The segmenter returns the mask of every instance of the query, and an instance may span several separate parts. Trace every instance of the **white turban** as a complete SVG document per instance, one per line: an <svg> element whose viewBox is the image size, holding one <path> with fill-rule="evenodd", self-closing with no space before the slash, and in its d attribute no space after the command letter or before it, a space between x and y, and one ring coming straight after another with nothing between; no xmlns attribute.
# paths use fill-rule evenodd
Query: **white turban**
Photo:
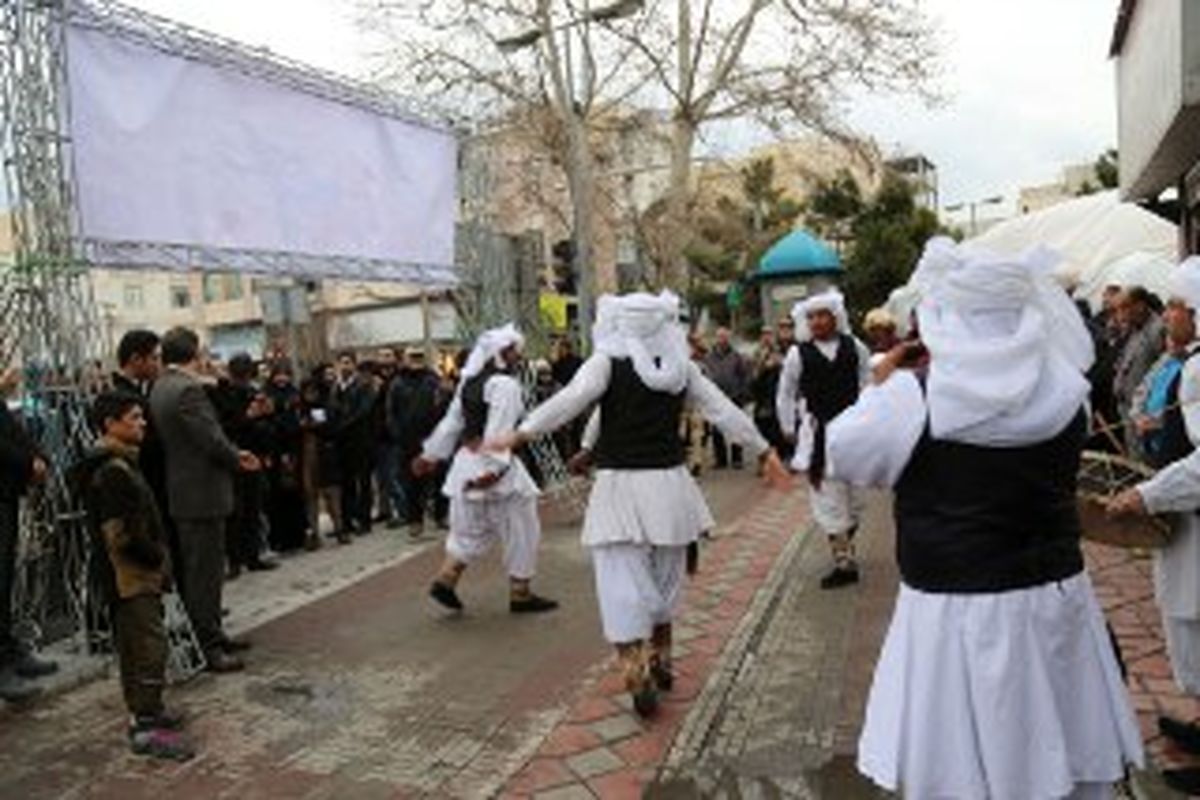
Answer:
<svg viewBox="0 0 1200 800"><path fill-rule="evenodd" d="M915 277L923 296L918 312L921 337L931 354L927 393L933 437L987 446L1017 446L1051 438L1063 429L1082 407L1090 389L1084 374L1094 359L1093 343L1076 308L1051 274L1058 257L1044 248L1015 256L999 256L974 247L947 244L947 240L933 240Z"/></svg>
<svg viewBox="0 0 1200 800"><path fill-rule="evenodd" d="M598 299L597 320L593 329L594 351L616 358L630 358L640 379L651 389L676 394L687 386L690 356L685 333L680 323L680 300L675 294L665 291L657 295L637 293L622 296L606 295Z"/></svg>
<svg viewBox="0 0 1200 800"><path fill-rule="evenodd" d="M476 376L490 363L495 363L500 354L505 350L514 345L519 348L524 346L524 336L510 323L505 326L488 330L479 336L463 368L462 376L464 380Z"/></svg>
<svg viewBox="0 0 1200 800"><path fill-rule="evenodd" d="M846 334L850 333L850 328L843 295L837 289L829 289L797 302L793 307L792 316L796 326L796 338L800 341L808 341L811 337L811 332L808 325L808 315L818 311L827 311L833 315L836 321L837 333Z"/></svg>
<svg viewBox="0 0 1200 800"><path fill-rule="evenodd" d="M1190 256L1181 263L1171 274L1169 284L1170 297L1182 301L1193 311L1200 311L1200 256Z"/></svg>

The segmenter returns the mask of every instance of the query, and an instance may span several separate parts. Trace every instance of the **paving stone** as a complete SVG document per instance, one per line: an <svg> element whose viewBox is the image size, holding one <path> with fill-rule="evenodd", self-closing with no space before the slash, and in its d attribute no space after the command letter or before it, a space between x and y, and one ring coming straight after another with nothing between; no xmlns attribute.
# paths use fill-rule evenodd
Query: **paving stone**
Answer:
<svg viewBox="0 0 1200 800"><path fill-rule="evenodd" d="M643 734L643 725L627 713L620 713L589 724L587 728L601 738L604 742L609 743L632 736Z"/></svg>
<svg viewBox="0 0 1200 800"><path fill-rule="evenodd" d="M561 787L543 792L536 793L534 796L535 800L595 800L596 796L582 784L572 784L570 785Z"/></svg>
<svg viewBox="0 0 1200 800"><path fill-rule="evenodd" d="M585 779L623 768L625 763L607 747L599 747L592 750L567 758L566 765L578 776Z"/></svg>

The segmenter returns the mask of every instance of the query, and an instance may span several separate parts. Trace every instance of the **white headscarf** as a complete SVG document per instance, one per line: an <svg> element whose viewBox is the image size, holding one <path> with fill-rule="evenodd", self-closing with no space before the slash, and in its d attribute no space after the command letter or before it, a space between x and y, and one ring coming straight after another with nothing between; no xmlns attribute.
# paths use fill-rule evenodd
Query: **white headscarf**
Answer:
<svg viewBox="0 0 1200 800"><path fill-rule="evenodd" d="M1200 311L1200 256L1190 256L1181 263L1171 274L1169 285L1170 296L1183 301L1193 312Z"/></svg>
<svg viewBox="0 0 1200 800"><path fill-rule="evenodd" d="M516 328L514 324L510 323L505 326L489 330L480 335L473 348L462 371L462 378L466 380L479 374L488 363L494 363L498 366L504 365L497 363L498 356L505 350L511 346L524 347L524 337Z"/></svg>
<svg viewBox="0 0 1200 800"><path fill-rule="evenodd" d="M798 302L793 306L792 315L795 325L795 336L798 341L809 341L812 337L811 331L808 324L808 315L821 310L830 312L836 320L836 329L839 334L850 334L850 326L846 311L844 297L841 292L835 289L828 289Z"/></svg>
<svg viewBox="0 0 1200 800"><path fill-rule="evenodd" d="M924 294L917 312L922 339L931 354L927 393L933 437L986 446L1018 446L1048 439L1059 433L1082 407L1090 389L1084 374L1094 359L1093 343L1076 308L1051 274L1058 257L1046 249L1002 257L979 249L934 239L913 278Z"/></svg>
<svg viewBox="0 0 1200 800"><path fill-rule="evenodd" d="M596 322L593 329L594 351L616 358L630 358L641 381L651 389L675 394L687 386L690 355L685 333L680 323L680 302L678 296L665 291L656 296L643 293L637 293L621 296L605 295L598 299Z"/></svg>

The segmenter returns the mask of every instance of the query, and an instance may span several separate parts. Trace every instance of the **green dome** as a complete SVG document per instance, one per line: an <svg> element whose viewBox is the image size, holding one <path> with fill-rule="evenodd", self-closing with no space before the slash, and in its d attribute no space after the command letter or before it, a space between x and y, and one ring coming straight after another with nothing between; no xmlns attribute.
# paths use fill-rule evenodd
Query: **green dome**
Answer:
<svg viewBox="0 0 1200 800"><path fill-rule="evenodd" d="M827 244L805 231L797 230L788 234L775 243L763 256L754 275L756 279L789 277L799 275L824 274L841 272L842 268L838 254Z"/></svg>

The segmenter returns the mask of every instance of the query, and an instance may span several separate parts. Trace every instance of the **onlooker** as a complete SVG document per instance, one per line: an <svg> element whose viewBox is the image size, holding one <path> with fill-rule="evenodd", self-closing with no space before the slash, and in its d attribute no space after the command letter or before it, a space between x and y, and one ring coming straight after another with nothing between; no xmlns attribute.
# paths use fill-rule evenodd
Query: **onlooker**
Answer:
<svg viewBox="0 0 1200 800"><path fill-rule="evenodd" d="M1157 299L1142 287L1133 287L1126 290L1119 296L1116 307L1118 321L1127 338L1116 364L1113 385L1113 392L1120 418L1124 426L1124 441L1127 453L1136 456L1139 451L1138 435L1132 417L1132 403L1134 393L1151 366L1163 351L1163 329L1161 320L1156 312Z"/></svg>
<svg viewBox="0 0 1200 800"><path fill-rule="evenodd" d="M183 580L183 600L211 672L239 671L244 665L233 653L247 646L226 636L222 626L221 603L224 568L224 525L234 509L233 478L238 471L258 471L262 465L254 453L236 448L223 433L215 410L197 376L200 365L200 344L196 333L186 328L173 328L162 339L162 358L166 369L151 391L150 402L153 421L161 436L166 457L169 512L178 527L181 547Z"/></svg>
<svg viewBox="0 0 1200 800"><path fill-rule="evenodd" d="M371 490L372 472L371 457L373 449L372 428L375 390L370 381L359 372L356 356L350 351L339 354L337 361L337 377L332 396L337 428L337 442L342 484L343 521L346 530L361 534L370 533L372 528L372 503Z"/></svg>
<svg viewBox="0 0 1200 800"><path fill-rule="evenodd" d="M388 423L388 401L390 390L396 379L400 365L396 349L391 346L378 349L375 370L378 387L373 410L375 438L374 462L375 466L375 492L378 508L377 521L383 521L391 528L402 524L404 501L398 475L399 465L398 450Z"/></svg>
<svg viewBox="0 0 1200 800"><path fill-rule="evenodd" d="M131 330L122 336L117 348L118 370L111 377L112 389L133 394L148 402L150 392L162 369L160 337L150 330ZM139 448L139 464L142 475L154 493L157 505L162 512L172 563L182 564L178 533L172 519L165 513L168 507L165 456L161 440L147 413L143 441ZM176 586L183 586L179 575L175 580Z"/></svg>
<svg viewBox="0 0 1200 800"><path fill-rule="evenodd" d="M302 434L301 467L301 483L305 496L309 532L306 542L306 549L313 550L320 548L320 512L323 501L332 521L334 535L342 545L351 542L346 528L342 505L340 460L337 447L336 428L331 399L332 385L325 380L329 370L324 366L319 366L301 388L300 423Z"/></svg>
<svg viewBox="0 0 1200 800"><path fill-rule="evenodd" d="M416 537L422 534L426 508L432 498L439 494L440 483L435 483L436 475L416 475L411 468L412 461L421 454L422 444L435 428L444 410L439 408L440 382L438 376L426 366L424 350L409 347L405 355L405 362L391 388L386 402L388 426L397 448L399 482L404 502L402 519L409 528L409 535Z"/></svg>
<svg viewBox="0 0 1200 800"><path fill-rule="evenodd" d="M1163 467L1185 456L1190 444L1186 436L1171 435L1176 432L1166 430L1166 421L1177 418L1167 412L1174 411L1179 402L1178 394L1182 368L1194 351L1197 329L1192 310L1182 299L1172 299L1162 315L1166 337L1165 350L1150 369L1134 394L1131 412L1139 439L1139 448L1146 461L1154 467Z"/></svg>
<svg viewBox="0 0 1200 800"><path fill-rule="evenodd" d="M764 326L761 331L760 340L755 353L751 386L751 395L753 403L753 417L758 430L777 452L781 451L784 441L775 408L776 393L783 361L774 332L770 326Z"/></svg>
<svg viewBox="0 0 1200 800"><path fill-rule="evenodd" d="M267 471L267 497L266 508L271 548L279 552L290 552L305 546L307 521L300 471L302 436L300 416L300 394L294 383L291 364L285 360L276 360L270 367L268 383L264 390L271 403L273 412L268 421L271 429L271 461Z"/></svg>
<svg viewBox="0 0 1200 800"><path fill-rule="evenodd" d="M897 333L897 322L885 308L875 308L868 312L864 319L864 331L866 335L868 345L872 353L879 354L885 354L890 352L901 342Z"/></svg>
<svg viewBox="0 0 1200 800"><path fill-rule="evenodd" d="M253 453L269 470L274 446L270 421L273 411L269 400L253 382L258 373L252 358L247 353L237 353L228 362L228 378L218 382L214 398L223 430L236 447ZM265 476L263 471L237 473L234 478L234 512L226 523L226 551L230 577L236 577L243 568L255 571L275 569L278 562L262 558L264 539L262 525L265 503Z"/></svg>
<svg viewBox="0 0 1200 800"><path fill-rule="evenodd" d="M99 583L109 607L124 699L131 718L128 730L131 749L137 754L176 760L188 760L194 751L180 733L182 718L167 711L163 703L168 647L164 626L162 594L170 582L170 561L166 535L152 489L139 470L139 446L144 438L146 424L141 397L125 392L108 392L97 398L92 409L92 422L101 436L99 446L86 458L85 467L89 477L85 502L92 532L98 546L97 570L104 575Z"/></svg>
<svg viewBox="0 0 1200 800"><path fill-rule="evenodd" d="M16 550L19 531L19 504L21 496L33 485L44 481L48 473L48 464L39 454L33 442L17 418L8 408L7 401L19 383L19 373L14 369L0 375L0 698L10 702L24 701L40 693L40 689L23 679L42 677L57 671L57 663L36 657L27 643L17 640L13 631L12 597L16 574Z"/></svg>
<svg viewBox="0 0 1200 800"><path fill-rule="evenodd" d="M555 356L550 366L553 383L560 387L567 386L585 360L574 351L573 342L569 335L558 340ZM579 451L587 415L582 415L555 434L554 440L564 460L568 460Z"/></svg>
<svg viewBox="0 0 1200 800"><path fill-rule="evenodd" d="M730 330L723 327L716 330L714 345L705 358L708 376L735 405L742 406L750 400L750 367L746 359L732 347ZM711 432L716 470L732 465L737 470L742 467L742 449L740 445L728 445L723 434L714 428Z"/></svg>

